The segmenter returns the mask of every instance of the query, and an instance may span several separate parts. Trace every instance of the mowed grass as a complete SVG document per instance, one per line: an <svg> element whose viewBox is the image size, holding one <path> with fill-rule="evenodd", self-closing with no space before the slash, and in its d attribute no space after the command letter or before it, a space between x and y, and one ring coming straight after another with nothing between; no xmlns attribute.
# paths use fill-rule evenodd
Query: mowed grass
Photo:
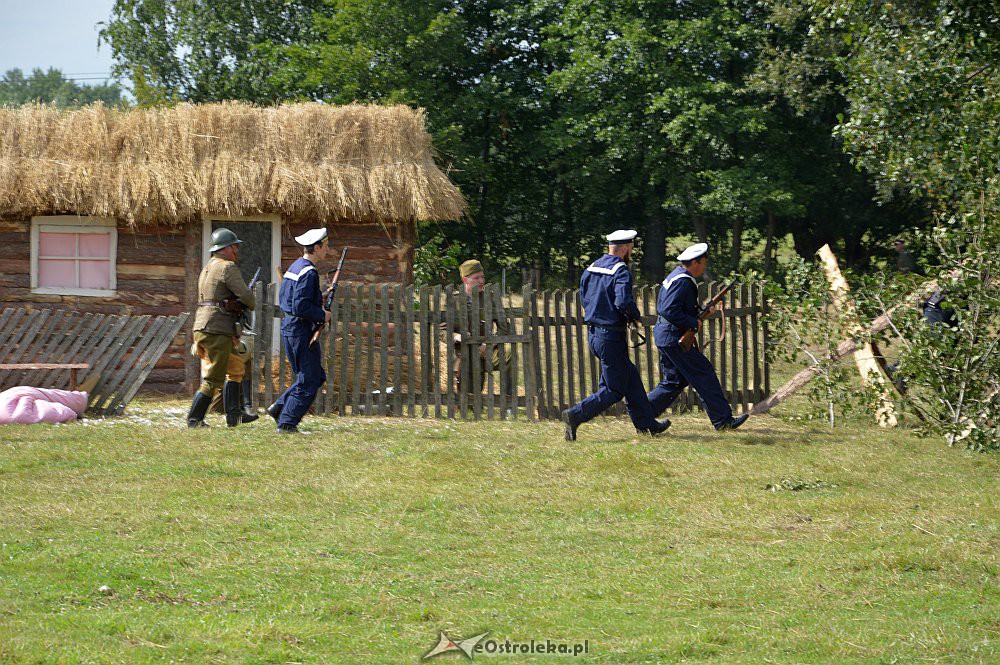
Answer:
<svg viewBox="0 0 1000 665"><path fill-rule="evenodd" d="M699 413L678 417L667 437L636 437L626 420L600 420L582 427L578 443L564 443L559 423L479 423L402 419L308 419L303 437L278 437L269 418L240 428L182 429L183 404L136 404L129 419L82 425L0 428L0 662L415 663L437 642L439 629L458 639L487 631L495 639L589 641L587 656L504 656L514 662L672 663L676 662L777 663L996 663L1000 658L998 486L1000 456L947 448L938 441L856 424L834 430L767 417L752 420L743 432L716 435ZM466 657L452 653L427 662L454 662Z"/></svg>

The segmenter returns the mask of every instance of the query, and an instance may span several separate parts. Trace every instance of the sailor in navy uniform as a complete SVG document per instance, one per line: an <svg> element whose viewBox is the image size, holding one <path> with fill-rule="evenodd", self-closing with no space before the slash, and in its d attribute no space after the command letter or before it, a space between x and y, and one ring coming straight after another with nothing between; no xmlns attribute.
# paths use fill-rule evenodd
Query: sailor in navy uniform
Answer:
<svg viewBox="0 0 1000 665"><path fill-rule="evenodd" d="M640 320L641 316L632 295L632 278L627 266L637 232L633 230L619 230L607 236L610 251L587 268L580 281L580 295L589 331L588 338L591 350L601 363L601 379L598 391L562 413L565 429L566 440L575 441L578 426L592 419L623 398L636 430L641 433L660 434L669 427L669 421L659 422L655 419L637 368L629 358L627 339L627 327L632 322Z"/></svg>
<svg viewBox="0 0 1000 665"><path fill-rule="evenodd" d="M292 263L283 276L279 293L279 306L285 315L281 324L282 339L296 380L266 411L278 422L278 431L284 433L298 433L297 426L312 404L319 389L327 379L321 363L321 349L319 344L309 345L314 330L330 321L330 312L324 310L318 272L315 264L325 258L328 250L326 228L310 230L294 239L303 248L303 256Z"/></svg>
<svg viewBox="0 0 1000 665"><path fill-rule="evenodd" d="M649 393L648 398L654 414L658 415L664 412L689 384L695 389L709 418L717 430L736 429L746 421L748 414L734 418L713 366L696 345L686 352L680 345L680 339L687 330L697 330L700 324L698 318L699 308L697 279L706 271L708 260L708 244L699 243L689 247L677 257L681 264L663 280L657 301L658 320L654 328L654 337L660 357L661 382Z"/></svg>

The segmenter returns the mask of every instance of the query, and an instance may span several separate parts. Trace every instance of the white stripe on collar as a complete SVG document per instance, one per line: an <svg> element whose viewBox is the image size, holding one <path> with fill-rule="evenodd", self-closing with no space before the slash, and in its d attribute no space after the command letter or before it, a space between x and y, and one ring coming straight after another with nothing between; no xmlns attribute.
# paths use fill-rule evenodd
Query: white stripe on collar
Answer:
<svg viewBox="0 0 1000 665"><path fill-rule="evenodd" d="M625 262L619 262L612 268L605 268L592 265L587 268L587 271L600 274L612 275L616 274L617 271L626 266Z"/></svg>
<svg viewBox="0 0 1000 665"><path fill-rule="evenodd" d="M662 283L662 287L667 290L673 283L682 278L690 279L697 289L697 282L693 276L688 273L684 272L677 275L672 278L666 278Z"/></svg>
<svg viewBox="0 0 1000 665"><path fill-rule="evenodd" d="M312 265L308 265L301 270L298 274L295 274L290 271L286 272L283 277L294 281L298 281L301 277L310 271L316 268Z"/></svg>

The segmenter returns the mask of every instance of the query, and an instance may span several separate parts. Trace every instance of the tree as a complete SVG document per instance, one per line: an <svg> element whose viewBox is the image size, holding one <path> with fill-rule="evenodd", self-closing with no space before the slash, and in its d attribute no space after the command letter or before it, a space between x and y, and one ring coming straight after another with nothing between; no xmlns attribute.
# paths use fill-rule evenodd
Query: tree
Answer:
<svg viewBox="0 0 1000 665"><path fill-rule="evenodd" d="M888 198L903 190L923 198L934 209L937 225L922 237L939 255L938 279L945 292L944 306L955 309L957 326L927 325L914 316L895 330L904 348L900 358L901 376L913 386L911 401L924 415L926 426L953 441L964 440L974 447L1000 448L1000 426L995 415L1000 409L1000 284L1000 64L1000 26L991 5L968 0L940 0L895 4L841 0L822 0L815 2L815 32L821 40L839 39L847 48L837 62L849 108L838 130L857 162L875 175L882 196Z"/></svg>
<svg viewBox="0 0 1000 665"><path fill-rule="evenodd" d="M74 107L100 101L110 105L120 104L121 100L121 87L116 83L106 83L98 85L79 85L65 78L60 70L52 68L45 71L39 68L34 69L29 77L25 77L21 70L16 68L7 71L0 80L0 105L14 106L33 103L49 103L62 107Z"/></svg>

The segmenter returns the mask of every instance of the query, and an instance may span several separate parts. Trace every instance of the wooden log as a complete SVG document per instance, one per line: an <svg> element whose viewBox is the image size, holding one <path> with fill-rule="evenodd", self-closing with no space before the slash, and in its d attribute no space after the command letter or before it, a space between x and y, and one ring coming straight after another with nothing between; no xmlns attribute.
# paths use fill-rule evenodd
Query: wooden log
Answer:
<svg viewBox="0 0 1000 665"><path fill-rule="evenodd" d="M470 418L469 405L469 393L468 389L471 379L471 371L470 364L466 359L469 334L469 313L468 298L464 291L460 291L457 298L458 304L458 327L460 335L458 350L460 356L458 361L459 367L458 387L459 411L462 419L466 420Z"/></svg>
<svg viewBox="0 0 1000 665"><path fill-rule="evenodd" d="M419 327L421 359L420 405L421 409L420 416L429 417L428 402L431 379L431 367L433 360L431 353L429 334L430 325L436 325L430 318L430 294L428 286L420 286L419 291Z"/></svg>
<svg viewBox="0 0 1000 665"><path fill-rule="evenodd" d="M340 371L338 402L338 411L341 416L346 416L349 390L348 381L348 365L351 360L350 349L350 328L353 298L353 284L343 284L338 287L338 294L342 301L342 308L341 319L342 323L341 338Z"/></svg>
<svg viewBox="0 0 1000 665"><path fill-rule="evenodd" d="M446 350L446 366L445 387L447 398L447 418L454 418L456 405L454 368L456 359L455 346L453 339L456 318L458 314L458 295L449 288L446 294L445 332L442 336Z"/></svg>
<svg viewBox="0 0 1000 665"><path fill-rule="evenodd" d="M879 392L879 399L876 408L876 420L880 427L896 427L897 421L891 393L887 385L887 380L874 356L874 352L870 343L864 342L854 352L854 358L863 384L867 387L872 386ZM840 270L837 260L828 244L824 244L817 252L830 285L830 289L834 296L834 304L837 309L844 313L852 333L861 327L857 322L857 314L853 304L849 298L849 287Z"/></svg>
<svg viewBox="0 0 1000 665"><path fill-rule="evenodd" d="M415 392L416 376L416 363L415 348L416 342L415 338L416 334L414 311L415 287L411 285L406 287L402 302L405 307L405 322L407 370L407 409L409 417L414 417L416 410Z"/></svg>
<svg viewBox="0 0 1000 665"><path fill-rule="evenodd" d="M402 357L404 353L404 341L401 337L405 331L402 322L402 307L408 306L408 302L404 301L405 295L404 288L400 283L393 287L394 298L393 317L393 323L394 373L393 415L402 416L402 393L403 383ZM450 409L448 417L454 417Z"/></svg>
<svg viewBox="0 0 1000 665"><path fill-rule="evenodd" d="M389 358L388 354L389 346L389 325L390 293L388 284L382 284L380 291L380 310L382 327L380 333L380 361L379 384L378 415L383 416L387 415L387 392L389 385Z"/></svg>
<svg viewBox="0 0 1000 665"><path fill-rule="evenodd" d="M767 412L785 400L822 372L822 366L814 365L801 370L766 399L754 405L751 411L751 415L759 415ZM890 308L887 312L873 320L869 325L860 331L860 337L870 337L887 329L891 324L891 318L894 312L905 306L914 306L937 288L937 281L933 280L924 284L905 302ZM858 347L854 337L840 342L829 358L830 362L835 362L856 351Z"/></svg>
<svg viewBox="0 0 1000 665"><path fill-rule="evenodd" d="M441 310L442 302L442 289L440 285L435 285L431 297L432 304L431 315L431 322L427 329L428 340L433 350L432 383L435 417L440 418L442 414L441 345L439 341L438 333L441 320L446 317Z"/></svg>
<svg viewBox="0 0 1000 665"><path fill-rule="evenodd" d="M367 361L363 387L365 394L365 415L373 415L373 387L375 380L375 340L374 336L377 313L376 309L378 304L376 286L372 284L368 290L368 311L365 321L367 325Z"/></svg>
<svg viewBox="0 0 1000 665"><path fill-rule="evenodd" d="M541 325L540 343L544 348L544 380L545 390L544 395L545 413L543 417L554 418L561 414L553 390L552 356L553 344L551 333L551 291L543 291L543 318Z"/></svg>
<svg viewBox="0 0 1000 665"><path fill-rule="evenodd" d="M464 346L463 351L467 354L463 358L463 364L469 364L471 372L471 381L463 383L462 391L473 395L473 417L475 421L482 418L484 405L481 387L483 383L483 365L478 361L479 355L479 344L483 342L481 326L485 325L482 321L483 305L483 294L476 289L472 289L472 297L471 310L467 319L471 336L468 344Z"/></svg>
<svg viewBox="0 0 1000 665"><path fill-rule="evenodd" d="M564 378L566 374L566 368L563 349L562 332L566 326L562 309L565 290L556 290L554 294L554 310L553 323L556 352L555 376L558 399L558 405L557 410L562 411L573 404L567 401L568 397L566 393Z"/></svg>
<svg viewBox="0 0 1000 665"><path fill-rule="evenodd" d="M494 373L492 369L492 360L494 348L503 353L503 346L497 347L494 340L492 321L500 315L500 308L496 306L497 296L497 284L487 284L483 293L484 331L487 339L485 355L486 359L486 375L484 379L487 392L486 404L487 420L493 420L495 416L496 404L494 393ZM503 397L501 397L501 418L504 418L503 407Z"/></svg>

